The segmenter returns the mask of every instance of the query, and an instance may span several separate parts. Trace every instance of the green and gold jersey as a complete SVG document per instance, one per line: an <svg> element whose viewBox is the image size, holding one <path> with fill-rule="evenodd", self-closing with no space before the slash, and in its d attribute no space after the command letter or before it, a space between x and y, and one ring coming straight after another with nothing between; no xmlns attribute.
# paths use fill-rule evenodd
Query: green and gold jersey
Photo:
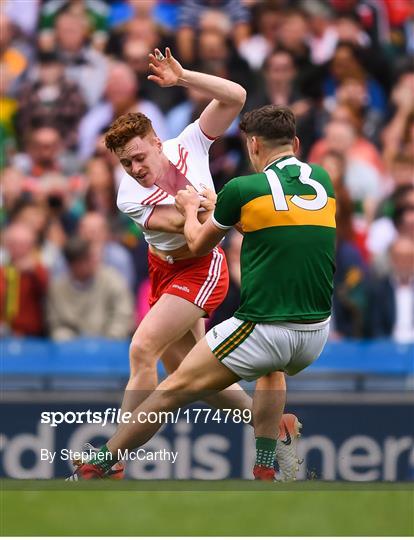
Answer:
<svg viewBox="0 0 414 540"><path fill-rule="evenodd" d="M228 182L219 193L213 217L213 221L217 227L227 229L240 222L244 233L241 254L241 302L235 316L243 320L256 322L321 320L330 316L335 262L335 199L333 186L327 173L322 167L301 162L293 156L285 156L272 163L261 173L235 178Z"/></svg>

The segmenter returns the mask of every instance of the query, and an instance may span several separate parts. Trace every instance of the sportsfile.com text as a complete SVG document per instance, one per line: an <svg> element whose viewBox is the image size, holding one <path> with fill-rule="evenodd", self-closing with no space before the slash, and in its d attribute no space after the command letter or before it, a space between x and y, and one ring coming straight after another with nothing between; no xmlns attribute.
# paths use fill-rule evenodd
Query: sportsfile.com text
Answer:
<svg viewBox="0 0 414 540"><path fill-rule="evenodd" d="M103 427L109 424L113 424L128 423L137 424L146 422L155 424L158 423L162 424L166 423L175 424L180 420L184 420L188 423L201 424L207 424L209 421L224 424L232 422L238 424L242 423L247 424L251 423L252 417L252 412L248 409L226 409L214 410L207 408L178 409L174 412L158 411L141 411L135 415L133 412L122 412L120 408L108 408L103 411L93 411L89 409L85 411L69 411L65 412L57 411L43 411L41 414L41 424L48 424L52 427L56 427L61 424L82 424L86 423L99 424Z"/></svg>

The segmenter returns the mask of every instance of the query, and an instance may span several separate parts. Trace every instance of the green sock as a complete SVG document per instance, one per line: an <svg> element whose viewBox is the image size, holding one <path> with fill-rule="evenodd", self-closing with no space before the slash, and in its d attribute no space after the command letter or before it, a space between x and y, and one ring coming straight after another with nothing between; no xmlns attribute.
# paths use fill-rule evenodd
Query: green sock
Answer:
<svg viewBox="0 0 414 540"><path fill-rule="evenodd" d="M97 465L102 468L105 472L109 471L114 464L118 462L118 458L111 453L105 444L101 448L95 455L88 463L90 464Z"/></svg>
<svg viewBox="0 0 414 540"><path fill-rule="evenodd" d="M275 452L276 446L276 440L268 438L262 437L256 437L256 465L267 467L274 467Z"/></svg>

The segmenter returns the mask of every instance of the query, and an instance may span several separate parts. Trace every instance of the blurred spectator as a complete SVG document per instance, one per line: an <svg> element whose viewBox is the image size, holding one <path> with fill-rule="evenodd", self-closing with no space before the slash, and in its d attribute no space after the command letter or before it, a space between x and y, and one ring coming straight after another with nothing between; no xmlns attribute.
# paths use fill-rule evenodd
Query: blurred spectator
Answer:
<svg viewBox="0 0 414 540"><path fill-rule="evenodd" d="M373 2L370 0L330 0L331 5L333 6L339 16L346 15L356 16L365 31L376 45L381 42L385 42L389 40L389 22L387 10L384 2Z"/></svg>
<svg viewBox="0 0 414 540"><path fill-rule="evenodd" d="M12 166L22 172L25 176L23 191L30 194L35 198L44 200L55 195L67 197L69 205L74 198L83 191L83 178L78 173L78 163L70 153L64 151L62 140L58 130L52 125L42 125L35 128L26 135L26 152L15 155L12 161Z"/></svg>
<svg viewBox="0 0 414 540"><path fill-rule="evenodd" d="M414 152L414 70L408 71L402 73L395 85L391 97L391 103L394 109L392 118L383 131L382 136L382 140L384 147L384 159L389 166L397 154L402 153L412 157Z"/></svg>
<svg viewBox="0 0 414 540"><path fill-rule="evenodd" d="M328 120L347 123L352 126L356 133L356 138L349 152L349 156L367 162L377 170L381 177L385 171L385 166L379 151L376 147L364 133L364 118L362 113L358 107L353 105L352 101L345 101L342 103L338 103L329 114ZM319 140L312 149L311 158L312 161L319 161L326 150L327 138Z"/></svg>
<svg viewBox="0 0 414 540"><path fill-rule="evenodd" d="M344 184L345 160L340 153L330 152L325 155L321 163L328 173L334 185L337 209L336 214L336 231L337 235L336 258L336 270L334 280L333 307L333 321L331 325L334 337L362 337L364 328L365 290L365 277L366 269L353 225L353 212L352 203Z"/></svg>
<svg viewBox="0 0 414 540"><path fill-rule="evenodd" d="M1 224L5 223L11 211L21 197L23 189L24 175L18 170L12 167L8 167L1 171L0 180L1 204L1 216L2 214Z"/></svg>
<svg viewBox="0 0 414 540"><path fill-rule="evenodd" d="M336 18L335 25L338 41L343 42L349 42L364 49L371 44L371 39L362 27L361 22L357 14L353 12L350 12L341 14Z"/></svg>
<svg viewBox="0 0 414 540"><path fill-rule="evenodd" d="M51 337L57 340L65 340L83 336L100 336L115 339L126 338L130 332L132 321L132 298L122 277L113 269L100 265L88 242L76 237L72 237L65 246L64 253L69 269L68 273L52 281L48 296L47 313Z"/></svg>
<svg viewBox="0 0 414 540"><path fill-rule="evenodd" d="M105 101L97 105L89 111L82 121L79 130L80 152L80 157L85 160L91 157L95 147L97 138L102 131L109 126L112 121L119 116L128 112L142 112L151 119L154 129L162 141L166 139L166 130L164 118L159 108L150 101L145 100L141 100L137 97L138 91L138 84L134 73L130 67L123 63L116 62L110 66L108 78L105 91Z"/></svg>
<svg viewBox="0 0 414 540"><path fill-rule="evenodd" d="M404 343L414 343L414 242L412 238L398 237L390 247L390 266L386 276L372 276L370 281L369 300L367 314L367 332L369 337L393 337L396 341Z"/></svg>
<svg viewBox="0 0 414 540"><path fill-rule="evenodd" d="M18 35L15 27L9 18L5 13L0 13L0 65L4 66L10 80L8 85L11 96L15 95L18 90L24 75L31 61L33 54L32 48L26 39Z"/></svg>
<svg viewBox="0 0 414 540"><path fill-rule="evenodd" d="M88 33L95 48L99 50L103 50L107 39L107 20L109 12L108 6L103 0L55 0L48 1L41 7L39 26L40 31L39 36L39 45L42 50L51 50L55 43L55 27L56 21L59 15L66 12L82 17L88 22Z"/></svg>
<svg viewBox="0 0 414 540"><path fill-rule="evenodd" d="M124 279L128 285L131 291L135 291L135 278L134 267L131 255L126 248L111 239L110 229L105 217L97 212L87 212L81 219L79 223L78 233L79 237L88 241L94 253L103 264L109 267L114 267Z"/></svg>
<svg viewBox="0 0 414 540"><path fill-rule="evenodd" d="M306 0L302 2L302 7L309 20L309 33L307 40L310 50L311 62L315 65L323 64L332 58L338 39L338 32L334 24L333 15L332 11L326 3L319 0Z"/></svg>
<svg viewBox="0 0 414 540"><path fill-rule="evenodd" d="M406 212L411 213L414 208L414 186L409 184L398 186L395 190L382 204L380 209L381 213L371 225L368 233L367 242L368 249L371 254L378 259L384 255L398 235L398 229L402 228L401 234L407 235L410 234L404 231L405 221L407 218Z"/></svg>
<svg viewBox="0 0 414 540"><path fill-rule="evenodd" d="M414 186L414 165L413 154L408 153L397 154L393 160L390 164L389 173L389 181L394 188L396 189L401 186Z"/></svg>
<svg viewBox="0 0 414 540"><path fill-rule="evenodd" d="M172 12L177 11L178 7L174 8L175 0L172 0L172 3L168 0L146 0L138 2L134 0L116 0L112 2L108 20L110 27L119 27L135 17L145 17L149 18L155 22L159 22L157 18L159 5L162 5L166 3L172 4Z"/></svg>
<svg viewBox="0 0 414 540"><path fill-rule="evenodd" d="M385 114L386 110L386 101L384 91L377 81L368 75L362 63L361 58L362 54L360 48L352 43L346 42L339 42L336 49L330 65L329 73L323 83L323 91L325 96L330 97L334 96L339 86L347 79L351 79L359 81L365 81L366 102L366 106L376 110L381 115Z"/></svg>
<svg viewBox="0 0 414 540"><path fill-rule="evenodd" d="M56 49L59 58L64 65L66 77L73 82L77 83L89 108L94 106L100 99L104 91L108 68L108 61L106 57L88 44L88 23L84 16L69 12L65 12L57 16L55 25Z"/></svg>
<svg viewBox="0 0 414 540"><path fill-rule="evenodd" d="M290 51L296 60L302 59L306 60L306 63L310 63L310 51L306 42L309 28L309 21L305 13L298 9L293 9L289 10L285 10L283 20L280 29L278 40L279 45Z"/></svg>
<svg viewBox="0 0 414 540"><path fill-rule="evenodd" d="M37 23L40 4L38 1L26 2L23 10L21 3L14 0L3 0L2 4L0 8L14 25L15 25L27 36L32 36L35 32L37 28Z"/></svg>
<svg viewBox="0 0 414 540"><path fill-rule="evenodd" d="M30 131L25 133L23 153L15 155L11 164L27 175L37 178L49 172L58 172L67 175L73 174L79 171L79 165L68 152L65 152L61 135L56 127L52 124L39 122L39 124L34 126Z"/></svg>
<svg viewBox="0 0 414 540"><path fill-rule="evenodd" d="M10 212L9 217L11 223L17 223L22 224L30 228L35 235L37 249L41 263L48 269L49 274L53 276L57 275L64 270L65 266L61 249L66 240L66 235L62 224L59 220L44 202L40 202L28 201L21 198L16 203Z"/></svg>
<svg viewBox="0 0 414 540"><path fill-rule="evenodd" d="M247 92L254 90L256 86L256 79L251 71L247 62L238 55L237 51L227 37L225 33L218 29L214 28L207 28L202 29L198 37L198 70L204 73L209 73L217 76L234 80L243 86Z"/></svg>
<svg viewBox="0 0 414 540"><path fill-rule="evenodd" d="M341 211L338 210L339 219L341 223L340 228L344 230L341 237L346 238L348 243L352 243L358 250L364 262L368 263L370 259L370 255L366 245L366 229L359 227L359 219L353 210L353 205L348 191L345 185L346 159L342 153L335 151L328 151L322 157L320 163L327 171L332 182L335 192L338 191L340 198L340 203L336 204L341 207ZM349 205L351 205L350 215L349 213ZM352 216L348 222L349 215Z"/></svg>
<svg viewBox="0 0 414 540"><path fill-rule="evenodd" d="M411 0L400 0L396 3L395 0L385 0L385 5L387 10L389 23L392 28L395 28L403 25L409 18L414 16L414 6Z"/></svg>
<svg viewBox="0 0 414 540"><path fill-rule="evenodd" d="M118 159L115 153L106 148L105 141L105 135L106 131L104 128L97 138L95 142L94 152L92 157L85 165L87 170L89 170L88 166L92 159L96 157L103 160L107 165L112 172L113 171L115 188L119 188L118 187L121 181L124 170L120 164Z"/></svg>
<svg viewBox="0 0 414 540"><path fill-rule="evenodd" d="M113 169L111 165L102 157L97 156L92 158L87 162L85 176L86 176L87 188L85 194L85 202L86 210L91 211L95 211L105 216L108 221L116 220L119 213L116 204L116 188L114 180Z"/></svg>
<svg viewBox="0 0 414 540"><path fill-rule="evenodd" d="M264 61L277 45L278 41L279 31L283 18L282 10L272 3L268 2L259 3L257 11L256 18L257 33L244 39L239 45L238 50L240 54L249 64L251 68L257 70L262 67Z"/></svg>
<svg viewBox="0 0 414 540"><path fill-rule="evenodd" d="M217 192L221 190L225 183L230 179L250 172L250 166L246 161L245 150L239 136L231 136L227 135L224 137L220 137L210 151L210 170L212 174L215 187Z"/></svg>
<svg viewBox="0 0 414 540"><path fill-rule="evenodd" d="M395 214L394 219L395 226L398 232L400 237L410 239L414 241L414 205L407 205L397 210Z"/></svg>
<svg viewBox="0 0 414 540"><path fill-rule="evenodd" d="M17 127L21 134L27 133L34 125L41 123L51 123L58 129L66 148L76 149L77 139L77 130L80 120L87 110L81 92L76 84L67 80L64 75L64 67L55 53L43 53L39 56L36 79L25 84L19 95L19 111L17 119Z"/></svg>
<svg viewBox="0 0 414 540"><path fill-rule="evenodd" d="M263 67L264 77L264 85L260 92L252 95L248 100L247 108L250 109L263 106L267 104L282 105L290 106L296 115L297 125L297 134L301 142L300 152L302 157L306 157L312 145L315 141L316 119L316 108L310 99L305 97L298 86L297 73L292 53L284 49L275 49L268 57L265 62Z"/></svg>
<svg viewBox="0 0 414 540"><path fill-rule="evenodd" d="M2 255L2 265L0 269L0 302L2 307L0 325L2 334L11 334L19 336L40 336L44 334L45 327L44 322L44 302L46 297L48 277L46 269L39 261L36 251L35 234L27 225L15 223L7 227L4 233L4 247L5 251Z"/></svg>
<svg viewBox="0 0 414 540"><path fill-rule="evenodd" d="M184 64L191 64L195 59L195 40L196 34L201 28L210 29L212 24L214 29L221 30L226 34L231 35L237 48L250 34L249 17L249 12L242 4L241 0L183 0L180 4L180 9L178 19L178 29L176 38L179 57Z"/></svg>
<svg viewBox="0 0 414 540"><path fill-rule="evenodd" d="M309 30L309 21L307 15L302 11L298 9L292 9L285 11L278 37L278 46L288 50L293 56L298 75L299 84L301 88L308 88L308 93L319 93L319 69L311 63L310 49L307 38ZM314 89L310 87L317 85Z"/></svg>
<svg viewBox="0 0 414 540"><path fill-rule="evenodd" d="M360 137L364 136L371 141L371 145L377 155L379 151L375 149L373 143L379 146L380 132L384 118L383 112L377 109L368 106L367 88L365 79L347 78L338 86L334 98L328 98L325 102L326 106L331 109L332 114L336 108L341 106L348 109L349 120L353 123ZM377 157L376 161L379 161Z"/></svg>
<svg viewBox="0 0 414 540"><path fill-rule="evenodd" d="M336 29L338 36L338 42L344 42L351 43L357 47L365 68L381 85L388 94L392 79L390 51L388 50L379 43L374 44L369 36L365 31L360 19L356 13L349 13L339 16L336 22Z"/></svg>
<svg viewBox="0 0 414 540"><path fill-rule="evenodd" d="M375 168L367 161L359 157L359 154L353 154L352 150L357 140L357 135L355 130L351 124L341 121L330 121L325 128L324 146L326 150L344 154L346 158L345 183L352 200L361 205L361 209L369 223L373 218L377 202L381 195L381 176ZM315 153L312 149L309 158L310 162L316 162Z"/></svg>
<svg viewBox="0 0 414 540"><path fill-rule="evenodd" d="M122 52L122 58L134 72L138 80L138 94L141 99L150 100L161 108L162 112L167 112L174 106L184 99L184 92L182 88L178 87L172 87L167 91L153 82L147 79L149 72L148 54L153 50L148 42L140 38L130 38L124 42Z"/></svg>
<svg viewBox="0 0 414 540"><path fill-rule="evenodd" d="M16 140L15 123L15 118L18 108L18 102L15 98L11 96L10 87L13 79L8 66L4 63L0 63L0 170L7 165L12 154L16 149L17 144Z"/></svg>
<svg viewBox="0 0 414 540"><path fill-rule="evenodd" d="M112 29L106 49L106 53L112 57L121 58L124 45L127 41L134 41L139 40L152 51L157 47L161 47L171 45L171 43L162 43L162 37L154 20L146 13L142 13L141 9L147 2L133 2L132 5L133 10L132 17L127 20L125 24L121 24Z"/></svg>
<svg viewBox="0 0 414 540"><path fill-rule="evenodd" d="M23 151L19 154L13 157L12 165L26 175L40 176L46 172L56 171L60 169L59 160L59 154L62 148L62 142L61 137L57 129L52 125L47 124L36 126L24 134L23 145Z"/></svg>
<svg viewBox="0 0 414 540"><path fill-rule="evenodd" d="M267 57L263 67L265 82L265 93L262 97L261 102L256 106L260 107L268 103L275 105L290 105L303 98L297 84L295 62L291 53L284 49L276 49Z"/></svg>

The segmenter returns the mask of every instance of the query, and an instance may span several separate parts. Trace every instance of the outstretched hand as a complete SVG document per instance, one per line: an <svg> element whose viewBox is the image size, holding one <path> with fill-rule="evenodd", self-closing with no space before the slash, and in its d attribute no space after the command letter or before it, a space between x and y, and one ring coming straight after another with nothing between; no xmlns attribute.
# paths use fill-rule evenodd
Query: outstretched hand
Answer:
<svg viewBox="0 0 414 540"><path fill-rule="evenodd" d="M150 62L149 66L151 73L147 78L162 87L169 87L177 85L179 80L182 76L184 71L181 65L172 55L169 47L167 47L165 51L165 57L157 47L154 51L154 53L149 55Z"/></svg>

